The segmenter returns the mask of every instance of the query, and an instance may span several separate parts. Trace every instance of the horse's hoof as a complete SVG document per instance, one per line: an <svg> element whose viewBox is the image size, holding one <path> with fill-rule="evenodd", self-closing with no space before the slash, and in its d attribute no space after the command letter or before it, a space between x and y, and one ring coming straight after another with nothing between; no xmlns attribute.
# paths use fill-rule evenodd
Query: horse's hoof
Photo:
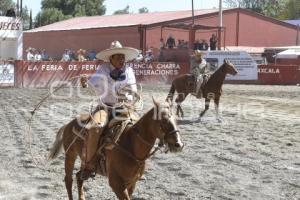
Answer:
<svg viewBox="0 0 300 200"><path fill-rule="evenodd" d="M217 118L217 122L220 123L222 123L222 120L219 118Z"/></svg>
<svg viewBox="0 0 300 200"><path fill-rule="evenodd" d="M198 121L198 122L202 122L202 120L201 116L199 116Z"/></svg>

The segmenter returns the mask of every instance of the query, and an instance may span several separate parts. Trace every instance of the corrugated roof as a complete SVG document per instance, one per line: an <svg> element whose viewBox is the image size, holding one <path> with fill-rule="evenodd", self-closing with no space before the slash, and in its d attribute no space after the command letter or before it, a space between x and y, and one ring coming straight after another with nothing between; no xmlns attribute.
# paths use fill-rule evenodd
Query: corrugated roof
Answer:
<svg viewBox="0 0 300 200"><path fill-rule="evenodd" d="M137 14L107 15L109 16L92 16L78 17L67 20L62 21L51 24L27 31L25 32L32 32L53 31L69 30L88 29L109 27L131 26L136 25L148 25L168 21L176 20L184 18L192 17L191 9L186 11L177 11L157 12ZM201 10L195 10L194 13L195 16L218 12L218 9L205 9Z"/></svg>

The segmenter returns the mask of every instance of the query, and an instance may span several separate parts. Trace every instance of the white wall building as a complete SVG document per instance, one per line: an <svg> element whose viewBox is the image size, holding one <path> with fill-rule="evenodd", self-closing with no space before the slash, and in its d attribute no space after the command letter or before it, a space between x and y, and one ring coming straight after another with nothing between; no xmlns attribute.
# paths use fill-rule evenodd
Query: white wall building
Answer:
<svg viewBox="0 0 300 200"><path fill-rule="evenodd" d="M0 60L6 60L11 59L18 60L22 59L23 47L23 42L22 23L21 18L17 18L11 17L0 16Z"/></svg>

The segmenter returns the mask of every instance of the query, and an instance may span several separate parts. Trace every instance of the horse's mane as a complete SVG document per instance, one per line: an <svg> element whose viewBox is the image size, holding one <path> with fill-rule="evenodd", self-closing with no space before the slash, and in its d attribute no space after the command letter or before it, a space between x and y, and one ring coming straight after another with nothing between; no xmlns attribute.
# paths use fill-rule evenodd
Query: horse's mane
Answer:
<svg viewBox="0 0 300 200"><path fill-rule="evenodd" d="M207 85L211 83L215 83L213 84L217 86L218 85L220 85L221 86L224 80L223 77L225 78L226 74L223 71L224 66L225 68L226 63L223 63L210 77L208 80Z"/></svg>

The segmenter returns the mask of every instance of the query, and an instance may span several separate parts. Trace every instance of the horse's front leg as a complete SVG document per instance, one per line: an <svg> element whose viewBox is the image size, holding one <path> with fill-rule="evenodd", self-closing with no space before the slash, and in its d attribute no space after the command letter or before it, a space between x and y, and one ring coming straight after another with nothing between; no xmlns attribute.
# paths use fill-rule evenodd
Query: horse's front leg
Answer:
<svg viewBox="0 0 300 200"><path fill-rule="evenodd" d="M136 181L133 185L132 183L132 186L128 188L128 193L130 198L132 198L132 195L134 191L136 185Z"/></svg>
<svg viewBox="0 0 300 200"><path fill-rule="evenodd" d="M76 173L77 184L78 192L78 199L81 200L85 200L85 196L83 188L83 180L81 178L81 171L80 171Z"/></svg>
<svg viewBox="0 0 300 200"><path fill-rule="evenodd" d="M183 108L182 110L181 104L177 104L177 108L176 115L179 117L184 117Z"/></svg>
<svg viewBox="0 0 300 200"><path fill-rule="evenodd" d="M175 100L176 104L177 104L177 108L176 115L179 117L184 117L184 113L182 107L181 108L181 103L183 102L189 93L180 93Z"/></svg>
<svg viewBox="0 0 300 200"><path fill-rule="evenodd" d="M130 198L129 193L122 180L122 179L115 175L109 175L109 184L116 195L117 196L119 200L130 200Z"/></svg>
<svg viewBox="0 0 300 200"><path fill-rule="evenodd" d="M216 97L214 100L216 114L216 118L218 122L221 122L221 119L219 117L219 103L220 97Z"/></svg>
<svg viewBox="0 0 300 200"><path fill-rule="evenodd" d="M205 108L200 114L200 118L203 117L203 116L208 109L209 109L210 99L209 98L205 98Z"/></svg>

